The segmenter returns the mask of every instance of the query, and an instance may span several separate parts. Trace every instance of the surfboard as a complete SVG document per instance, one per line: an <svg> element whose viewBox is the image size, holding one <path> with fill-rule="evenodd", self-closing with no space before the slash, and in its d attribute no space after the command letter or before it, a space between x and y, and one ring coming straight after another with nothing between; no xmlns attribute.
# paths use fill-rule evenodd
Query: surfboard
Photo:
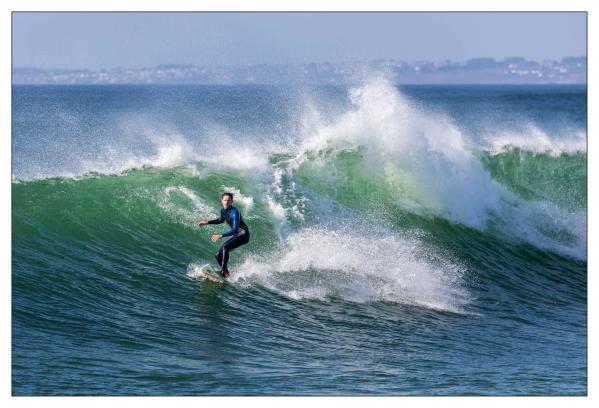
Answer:
<svg viewBox="0 0 599 408"><path fill-rule="evenodd" d="M219 283L223 283L225 282L225 278L213 269L210 264L205 264L200 270L200 275L202 276L206 279Z"/></svg>

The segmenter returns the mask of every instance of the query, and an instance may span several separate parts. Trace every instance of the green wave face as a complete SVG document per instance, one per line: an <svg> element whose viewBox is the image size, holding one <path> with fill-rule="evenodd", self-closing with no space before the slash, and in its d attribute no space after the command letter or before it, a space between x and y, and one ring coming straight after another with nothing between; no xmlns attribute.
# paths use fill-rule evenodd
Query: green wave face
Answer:
<svg viewBox="0 0 599 408"><path fill-rule="evenodd" d="M539 153L527 152L516 148L496 155L486 154L482 156L481 160L485 167L491 174L493 179L525 200L547 201L552 202L563 208L574 211L586 211L587 189L587 156L583 153L554 155L547 153Z"/></svg>
<svg viewBox="0 0 599 408"><path fill-rule="evenodd" d="M18 252L20 248L40 245L43 249L63 245L65 250L74 253L90 253L97 257L104 254L110 257L122 256L126 259L152 259L165 265L181 264L200 254L205 260L212 260L213 247L207 235L198 230L196 223L205 218L216 218L219 210L219 198L224 185L233 185L244 193L250 195L252 190L241 175L235 172L210 175L201 179L192 175L188 168L166 169L145 169L129 171L119 176L92 175L81 179L51 179L12 184L13 204L13 249ZM244 212L244 216L253 225L252 234L266 246L272 240L273 220L268 215L263 203L258 202L246 209L243 202L237 202L237 206ZM63 253L58 256L68 258L69 254Z"/></svg>

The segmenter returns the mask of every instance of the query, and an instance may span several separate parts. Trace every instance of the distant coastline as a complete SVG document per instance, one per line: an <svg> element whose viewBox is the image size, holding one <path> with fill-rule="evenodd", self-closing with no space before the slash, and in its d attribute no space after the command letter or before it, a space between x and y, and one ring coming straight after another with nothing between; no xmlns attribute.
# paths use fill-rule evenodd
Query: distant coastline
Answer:
<svg viewBox="0 0 599 408"><path fill-rule="evenodd" d="M443 61L431 61L407 62L388 59L363 62L339 63L306 63L308 64L226 66L179 64L137 68L115 68L96 70L47 69L24 67L13 67L12 79L14 85L29 84L206 84L344 84L358 81L370 72L385 72L392 76L393 81L404 84L586 84L587 68L587 57L567 57L560 60L538 62L519 57L512 57L499 61L489 58L481 58L471 59L465 62Z"/></svg>

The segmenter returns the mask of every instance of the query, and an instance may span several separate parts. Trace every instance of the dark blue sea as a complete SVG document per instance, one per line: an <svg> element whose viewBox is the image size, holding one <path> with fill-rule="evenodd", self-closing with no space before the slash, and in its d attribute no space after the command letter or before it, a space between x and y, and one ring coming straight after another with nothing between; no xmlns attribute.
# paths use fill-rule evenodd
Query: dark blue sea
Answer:
<svg viewBox="0 0 599 408"><path fill-rule="evenodd" d="M587 395L587 92L585 86L400 86L378 76L352 86L12 86L12 395L47 395ZM217 265L213 255L219 247L209 237L227 230L222 224L199 229L196 222L218 217L221 193L233 192L234 202L251 230L251 243L231 252L231 277L224 285L203 280L198 270L205 264Z"/></svg>

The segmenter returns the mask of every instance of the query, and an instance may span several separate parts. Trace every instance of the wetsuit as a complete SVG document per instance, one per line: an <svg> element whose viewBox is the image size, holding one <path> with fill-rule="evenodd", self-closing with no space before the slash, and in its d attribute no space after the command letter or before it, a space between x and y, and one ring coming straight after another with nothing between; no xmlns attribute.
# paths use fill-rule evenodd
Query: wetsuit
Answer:
<svg viewBox="0 0 599 408"><path fill-rule="evenodd" d="M225 222L232 228L221 236L223 237L231 237L219 249L215 255L217 261L221 267L221 274L228 270L227 266L229 258L229 251L248 243L250 239L250 233L249 229L243 220L238 210L234 206L227 209L221 208L220 218L208 221L208 224L220 224Z"/></svg>

